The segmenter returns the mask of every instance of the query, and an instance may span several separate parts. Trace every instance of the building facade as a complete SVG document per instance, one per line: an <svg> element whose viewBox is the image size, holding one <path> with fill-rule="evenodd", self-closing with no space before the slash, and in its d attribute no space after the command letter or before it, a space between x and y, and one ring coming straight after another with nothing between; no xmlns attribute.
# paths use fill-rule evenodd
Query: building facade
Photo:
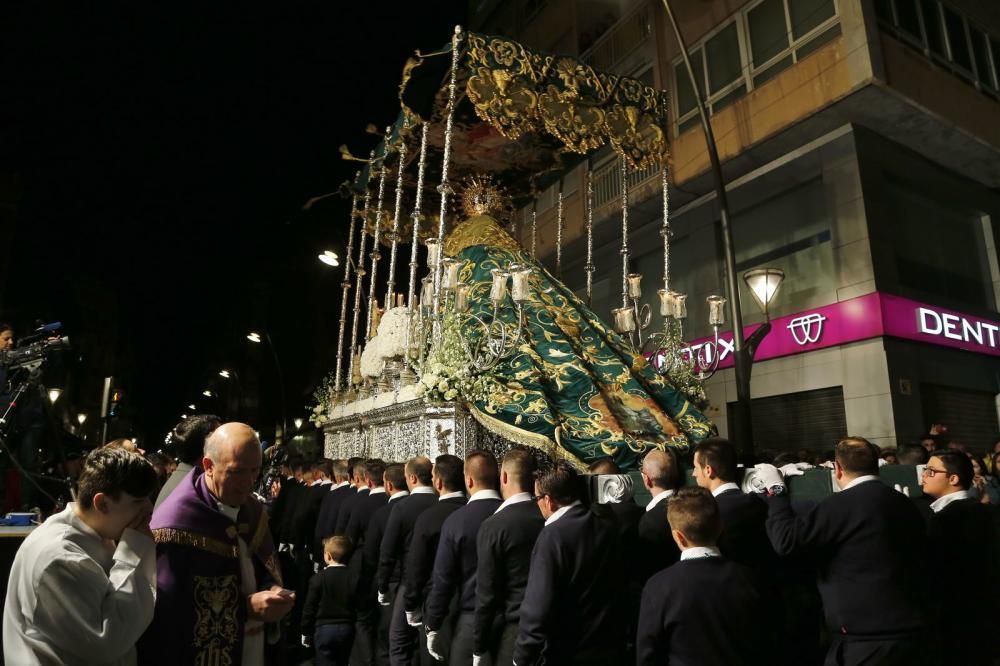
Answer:
<svg viewBox="0 0 1000 666"><path fill-rule="evenodd" d="M997 439L1000 378L1000 266L998 256L1000 205L1000 4L965 0L671 0L711 116L729 192L738 273L764 266L782 268L787 276L770 310L774 325L753 368L754 433L758 449L827 449L845 433L864 435L884 447L917 439L933 423L947 423L953 438L981 451ZM672 288L688 294L689 314L684 337L697 342L710 334L705 296L726 291L718 208L692 90L662 4L650 1L527 0L472 3L472 30L509 36L540 50L575 55L601 69L634 76L670 92ZM594 310L606 317L619 301L621 213L618 164L609 151L590 161L594 194ZM537 199L537 255L553 266L557 196L561 187L565 220L561 272L569 286L584 293L586 164L543 193ZM642 275L651 307L662 276L660 172L629 173L631 267ZM737 390L724 341L720 346L723 368L706 383L713 418L726 435ZM764 319L748 292L741 295L748 330ZM525 209L518 229L528 245Z"/></svg>

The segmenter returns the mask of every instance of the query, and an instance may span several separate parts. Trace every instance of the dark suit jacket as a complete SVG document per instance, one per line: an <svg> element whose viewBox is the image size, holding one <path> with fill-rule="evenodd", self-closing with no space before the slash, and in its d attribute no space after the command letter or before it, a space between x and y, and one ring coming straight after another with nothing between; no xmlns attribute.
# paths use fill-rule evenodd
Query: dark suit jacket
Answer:
<svg viewBox="0 0 1000 666"><path fill-rule="evenodd" d="M662 500L651 509L644 512L638 523L637 534L638 541L636 555L639 561L635 571L635 576L639 585L643 586L650 577L657 572L679 561L680 552L671 535L671 529L667 520L667 500Z"/></svg>
<svg viewBox="0 0 1000 666"><path fill-rule="evenodd" d="M322 500L330 493L330 484L317 484L306 487L293 520L294 543L298 547L308 549L311 556L314 543L314 533Z"/></svg>
<svg viewBox="0 0 1000 666"><path fill-rule="evenodd" d="M283 493L286 498L281 506L278 530L278 542L286 544L295 544L294 528L300 508L306 503L307 487L300 482L293 478L283 480L282 490L279 494L279 499Z"/></svg>
<svg viewBox="0 0 1000 666"><path fill-rule="evenodd" d="M477 536L483 522L493 515L503 500L488 498L471 501L450 515L443 524L435 558L431 582L431 588L426 601L425 623L429 630L438 630L448 614L450 603L456 591L459 595L458 613L470 613L474 611L476 602Z"/></svg>
<svg viewBox="0 0 1000 666"><path fill-rule="evenodd" d="M520 613L519 632L514 651L514 661L520 666L530 666L540 663L543 653L547 666L584 663L618 663L624 648L621 599L624 580L620 537L614 524L595 515L583 505L572 507L555 522L543 528L534 547L527 586Z"/></svg>
<svg viewBox="0 0 1000 666"><path fill-rule="evenodd" d="M876 480L863 483L829 497L800 515L793 514L787 496L768 498L769 514L765 529L778 555L807 554L818 569L818 584L829 630L847 640L852 638L887 639L915 634L926 625L922 583L926 577L924 524L910 499Z"/></svg>
<svg viewBox="0 0 1000 666"><path fill-rule="evenodd" d="M467 498L464 496L438 500L437 504L424 511L415 524L405 567L403 582L406 588L404 599L404 609L408 611L422 610L424 602L431 586L431 578L441 530L446 518L466 504Z"/></svg>
<svg viewBox="0 0 1000 666"><path fill-rule="evenodd" d="M760 620L765 609L745 567L721 557L704 557L681 561L654 575L643 589L636 643L636 662L638 666L650 666L663 664L736 666L767 663L765 636Z"/></svg>
<svg viewBox="0 0 1000 666"><path fill-rule="evenodd" d="M499 639L504 625L518 622L522 603L527 585L532 551L544 524L544 519L535 502L527 501L510 505L484 521L477 537L476 603L474 633L474 654L486 654Z"/></svg>
<svg viewBox="0 0 1000 666"><path fill-rule="evenodd" d="M388 495L384 491L373 494L370 492L357 500L354 504L345 534L352 542L356 548L360 546L366 534L368 526L372 517L376 511L387 503Z"/></svg>
<svg viewBox="0 0 1000 666"><path fill-rule="evenodd" d="M722 530L718 542L719 549L723 556L729 560L745 566L761 575L772 577L777 571L777 557L767 535L766 524L768 513L768 506L759 496L745 494L739 490L731 489L717 495L716 500L719 507Z"/></svg>
<svg viewBox="0 0 1000 666"><path fill-rule="evenodd" d="M375 580L379 562L379 553L390 513L407 497L405 496L395 500L388 498L386 503L374 512L370 521L364 538L361 577L361 586L371 597L377 592ZM398 568L389 577L389 583L399 583Z"/></svg>
<svg viewBox="0 0 1000 666"><path fill-rule="evenodd" d="M339 512L346 501L357 493L351 486L347 485L328 492L322 499L314 532L315 550L318 557L317 562L322 561L322 540L335 534L336 523Z"/></svg>
<svg viewBox="0 0 1000 666"><path fill-rule="evenodd" d="M355 489L355 493L353 497L348 497L342 505L338 513L334 533L340 535L345 535L353 511L358 502L369 494L370 490L366 487L359 490Z"/></svg>
<svg viewBox="0 0 1000 666"><path fill-rule="evenodd" d="M411 494L401 500L388 517L379 552L379 562L377 572L377 588L379 592L386 592L390 581L398 570L399 579L402 580L405 573L405 567L414 525L423 511L437 503L438 497L433 493Z"/></svg>

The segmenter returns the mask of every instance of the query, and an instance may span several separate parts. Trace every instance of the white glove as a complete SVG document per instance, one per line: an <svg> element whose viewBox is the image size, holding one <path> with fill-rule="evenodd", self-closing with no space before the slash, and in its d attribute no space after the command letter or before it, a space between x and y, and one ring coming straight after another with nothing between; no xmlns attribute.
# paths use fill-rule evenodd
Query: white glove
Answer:
<svg viewBox="0 0 1000 666"><path fill-rule="evenodd" d="M901 493L907 497L910 497L909 488L908 486L902 486L899 484L894 484L894 488L896 491Z"/></svg>
<svg viewBox="0 0 1000 666"><path fill-rule="evenodd" d="M406 619L408 625L414 627L419 627L422 623L422 612L418 610L419 611L405 611Z"/></svg>
<svg viewBox="0 0 1000 666"><path fill-rule="evenodd" d="M785 484L781 474L777 468L770 464L756 464L753 469L748 469L745 474L743 484L743 492L761 494L767 493L778 494L783 494L785 490Z"/></svg>
<svg viewBox="0 0 1000 666"><path fill-rule="evenodd" d="M482 656L481 655L473 654L472 666L480 666L482 658Z"/></svg>
<svg viewBox="0 0 1000 666"><path fill-rule="evenodd" d="M436 643L439 632L427 630L427 648L428 652L435 660L444 662L443 656L439 654L436 648Z"/></svg>
<svg viewBox="0 0 1000 666"><path fill-rule="evenodd" d="M308 635L302 634L301 637L301 645L304 647L310 647L311 645L311 641Z"/></svg>
<svg viewBox="0 0 1000 666"><path fill-rule="evenodd" d="M825 461L819 465L819 467L829 469L834 469L834 462L832 461Z"/></svg>
<svg viewBox="0 0 1000 666"><path fill-rule="evenodd" d="M389 606L390 604L387 594L383 592L379 591L377 594L377 600L380 606Z"/></svg>
<svg viewBox="0 0 1000 666"><path fill-rule="evenodd" d="M878 466L880 467L890 463L888 461L883 458L879 458L878 461Z"/></svg>
<svg viewBox="0 0 1000 666"><path fill-rule="evenodd" d="M779 468L779 470L786 480L789 476L795 476L804 475L803 467L798 466L805 463L789 463ZM811 467L806 464L807 468Z"/></svg>
<svg viewBox="0 0 1000 666"><path fill-rule="evenodd" d="M313 567L314 569L314 574L319 572L320 568L320 567L319 563L314 563Z"/></svg>

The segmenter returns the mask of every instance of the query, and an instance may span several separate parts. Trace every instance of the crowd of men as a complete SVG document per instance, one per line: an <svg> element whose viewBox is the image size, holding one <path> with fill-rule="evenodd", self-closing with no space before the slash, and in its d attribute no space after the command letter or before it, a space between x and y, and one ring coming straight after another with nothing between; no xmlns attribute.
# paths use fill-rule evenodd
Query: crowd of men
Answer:
<svg viewBox="0 0 1000 666"><path fill-rule="evenodd" d="M541 469L532 451L514 448L499 460L487 450L388 463L377 459L289 461L265 502L253 495L262 460L259 440L250 426L196 417L178 435L189 456L161 489L150 463L126 447L110 445L92 452L84 463L77 500L26 539L11 570L3 624L4 654L9 664L298 664L307 649L317 664L532 666L640 664L852 664L992 664L999 653L991 632L998 622L997 507L970 493L976 473L968 455L956 449L934 450L922 471L923 499L911 498L879 480L880 451L863 438L848 437L837 444L831 469L839 492L811 505L789 499L784 474L770 463L754 467L752 492L743 492L736 450L726 439L705 440L683 461L670 449L647 452L639 474L650 499L641 507L628 492L605 494L600 483L619 471L610 459L599 460L584 474L563 462ZM685 468L693 469L693 484L686 484Z"/></svg>

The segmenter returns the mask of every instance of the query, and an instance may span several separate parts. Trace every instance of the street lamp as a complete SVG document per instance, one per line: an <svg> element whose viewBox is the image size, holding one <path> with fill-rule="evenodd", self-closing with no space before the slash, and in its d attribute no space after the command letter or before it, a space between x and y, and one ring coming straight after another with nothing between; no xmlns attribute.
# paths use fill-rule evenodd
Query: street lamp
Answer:
<svg viewBox="0 0 1000 666"><path fill-rule="evenodd" d="M226 369L221 369L218 374L222 377L226 379L230 379L230 372Z"/></svg>
<svg viewBox="0 0 1000 666"><path fill-rule="evenodd" d="M48 397L51 403L55 403L58 399L62 393L62 389L57 388L53 388L48 390Z"/></svg>
<svg viewBox="0 0 1000 666"><path fill-rule="evenodd" d="M197 409L196 405L192 403L188 405L188 409L194 411Z"/></svg>
<svg viewBox="0 0 1000 666"><path fill-rule="evenodd" d="M319 260L323 263L331 267L335 267L339 266L339 258L337 254L329 250L325 250L322 254L318 255Z"/></svg>
<svg viewBox="0 0 1000 666"><path fill-rule="evenodd" d="M202 392L202 394L203 396L208 397L212 397L213 394L212 393L209 389L207 389Z"/></svg>
<svg viewBox="0 0 1000 666"><path fill-rule="evenodd" d="M782 270L774 268L764 268L749 271L744 274L743 278L755 300L767 319L769 319L769 305L779 290L785 276Z"/></svg>
<svg viewBox="0 0 1000 666"><path fill-rule="evenodd" d="M84 424L87 419L87 414L82 412L77 415L77 419L78 423L82 426Z"/></svg>
<svg viewBox="0 0 1000 666"><path fill-rule="evenodd" d="M296 429L297 430L301 429L302 426L304 422L302 418L297 418L293 420L293 423Z"/></svg>
<svg viewBox="0 0 1000 666"><path fill-rule="evenodd" d="M287 430L286 398L284 377L282 367L274 344L268 331L265 329L263 334L271 351L279 382L282 418L281 422L282 430L281 428L282 436L286 436ZM248 340L256 344L260 344L262 340L260 333L253 331L246 336ZM328 251L324 255L320 255L321 260L326 255L332 255L335 262L337 256L333 253ZM336 265L336 263L330 265Z"/></svg>

